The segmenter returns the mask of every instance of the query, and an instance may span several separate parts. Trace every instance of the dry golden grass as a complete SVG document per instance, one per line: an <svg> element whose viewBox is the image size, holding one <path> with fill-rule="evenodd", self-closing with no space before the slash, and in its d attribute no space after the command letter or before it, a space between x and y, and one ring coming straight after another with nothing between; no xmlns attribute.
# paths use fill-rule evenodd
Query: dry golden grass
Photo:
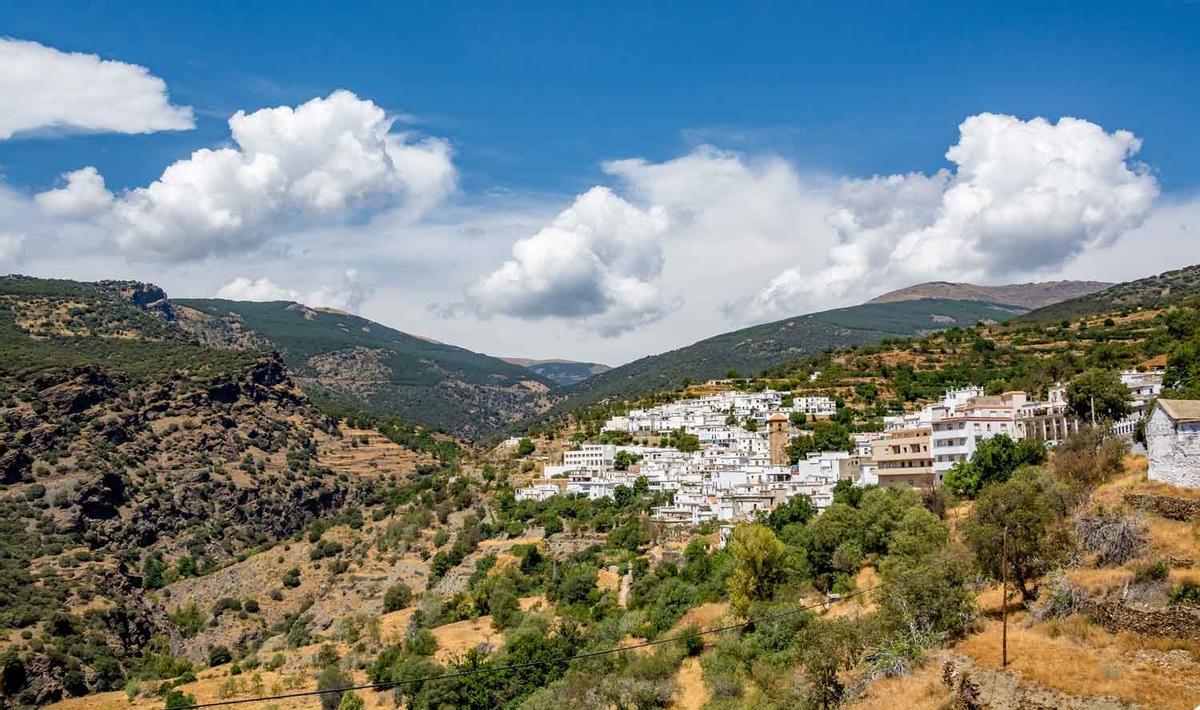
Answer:
<svg viewBox="0 0 1200 710"><path fill-rule="evenodd" d="M906 676L881 679L873 683L868 687L866 695L851 707L856 709L871 710L896 710L900 708L927 709L947 707L952 696L949 690L942 684L940 664L931 660L921 668Z"/></svg>
<svg viewBox="0 0 1200 710"><path fill-rule="evenodd" d="M669 707L679 710L700 710L711 698L711 694L703 681L701 664L698 657L685 658L675 678L675 689Z"/></svg>
<svg viewBox="0 0 1200 710"><path fill-rule="evenodd" d="M46 707L58 710L161 710L164 701L158 697L138 697L131 703L124 693L118 691L65 700ZM231 695L222 692L222 687L231 679L225 671L215 670L202 672L196 682L186 684L180 687L183 692L193 695L198 703L214 702L225 699L242 699L254 697L250 683L254 673L245 673L238 677L245 682L244 691ZM258 672L263 684L264 693L273 694L276 689L286 693L316 690L317 671L313 668L292 674L266 671ZM231 707L250 707L273 708L277 710L315 710L321 707L319 696L307 696L258 704L252 703ZM364 691L359 693L367 710L390 710L395 708L390 695ZM364 672L356 671L350 675L356 685L369 682Z"/></svg>
<svg viewBox="0 0 1200 710"><path fill-rule="evenodd" d="M1150 551L1152 556L1161 557L1167 556L1190 559L1200 565L1200 521L1186 522L1153 517L1147 521L1151 540Z"/></svg>
<svg viewBox="0 0 1200 710"><path fill-rule="evenodd" d="M443 625L429 630L439 644L434 658L444 663L481 644L486 644L497 649L503 644L503 633L493 629L491 615L485 615L477 618ZM380 616L381 636L385 643L398 643L403 639L410 619L415 611L415 606ZM519 602L522 610L527 611L535 608L548 608L548 603L543 595L520 598Z"/></svg>
<svg viewBox="0 0 1200 710"><path fill-rule="evenodd" d="M1070 619L1044 624L1026 625L1024 615L1014 615L1010 620L1008 635L1009 662L1008 670L1018 674L1022 680L1080 697L1110 695L1126 701L1157 708L1193 708L1200 700L1200 673L1180 672L1179 664L1195 666L1194 671L1200 671L1200 664L1151 649L1129 653L1129 641L1118 642L1116 637L1081 619ZM999 621L986 621L982 631L959 643L955 649L985 666L996 669L1000 668L1001 626Z"/></svg>
<svg viewBox="0 0 1200 710"><path fill-rule="evenodd" d="M598 570L597 577L597 588L602 592L607 591L611 591L615 592L619 589L620 585L621 576L616 573L606 568Z"/></svg>
<svg viewBox="0 0 1200 710"><path fill-rule="evenodd" d="M704 629L712 628L721 625L728 615L730 606L727 602L708 602L688 610L672 628L669 634L674 635L683 631L686 627L694 625Z"/></svg>
<svg viewBox="0 0 1200 710"><path fill-rule="evenodd" d="M866 616L875 611L878 606L874 603L874 594L866 594L857 596L847 600L829 605L819 613L824 617L856 619ZM861 569L857 574L854 580L855 590L861 590L868 589L878 585L881 579L874 567L868 566Z"/></svg>
<svg viewBox="0 0 1200 710"><path fill-rule="evenodd" d="M1188 489L1176 487L1159 481L1152 481L1147 478L1148 462L1146 456L1131 454L1125 458L1125 473L1096 488L1092 496L1093 503L1113 507L1125 506L1124 495L1130 493L1149 495L1159 495L1185 499L1200 500L1200 489Z"/></svg>

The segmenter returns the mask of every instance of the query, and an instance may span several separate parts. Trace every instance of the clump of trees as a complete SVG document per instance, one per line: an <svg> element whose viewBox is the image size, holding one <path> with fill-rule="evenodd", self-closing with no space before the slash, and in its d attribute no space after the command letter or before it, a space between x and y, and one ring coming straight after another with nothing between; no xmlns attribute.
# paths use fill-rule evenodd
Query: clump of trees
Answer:
<svg viewBox="0 0 1200 710"><path fill-rule="evenodd" d="M1045 450L1039 441L1027 439L1015 442L1006 434L997 434L978 443L976 450L970 458L958 461L946 474L943 481L943 487L954 496L974 499L986 485L1007 481L1020 467L1038 465L1045 460Z"/></svg>
<svg viewBox="0 0 1200 710"><path fill-rule="evenodd" d="M1129 389L1122 383L1118 371L1111 369L1091 368L1076 376L1069 384L1066 391L1066 400L1071 411L1082 421L1110 422L1120 419L1129 413Z"/></svg>
<svg viewBox="0 0 1200 710"><path fill-rule="evenodd" d="M792 439L787 448L787 452L791 462L795 463L804 458L809 452L832 451L850 451L855 447L848 428L843 424L830 421L818 421L811 424L811 434L802 434Z"/></svg>

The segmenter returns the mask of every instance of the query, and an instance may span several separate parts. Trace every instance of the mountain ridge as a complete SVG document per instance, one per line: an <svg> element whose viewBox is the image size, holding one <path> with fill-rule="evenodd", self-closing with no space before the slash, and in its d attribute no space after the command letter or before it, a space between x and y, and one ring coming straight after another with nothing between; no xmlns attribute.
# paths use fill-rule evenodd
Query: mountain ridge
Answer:
<svg viewBox="0 0 1200 710"><path fill-rule="evenodd" d="M1101 313L1157 307L1177 302L1200 293L1200 264L1178 268L1142 278L1114 284L1103 290L1041 307L1019 317L1023 321L1044 321L1074 318Z"/></svg>
<svg viewBox="0 0 1200 710"><path fill-rule="evenodd" d="M991 302L1034 309L1100 291L1113 286L1110 282L1079 280L1059 280L990 286L963 282L931 281L887 292L870 300L865 303L884 303L931 298Z"/></svg>
<svg viewBox="0 0 1200 710"><path fill-rule="evenodd" d="M918 299L883 303L871 303L792 317L719 334L671 351L641 358L590 378L565 390L566 398L549 409L550 414L563 412L601 400L635 396L649 392L674 389L685 379L702 380L726 376L730 370L751 374L796 357L813 354L829 348L877 342L886 338L913 336L957 326L969 326L981 321L1001 322L1023 313L1028 309L1004 304L943 299Z"/></svg>

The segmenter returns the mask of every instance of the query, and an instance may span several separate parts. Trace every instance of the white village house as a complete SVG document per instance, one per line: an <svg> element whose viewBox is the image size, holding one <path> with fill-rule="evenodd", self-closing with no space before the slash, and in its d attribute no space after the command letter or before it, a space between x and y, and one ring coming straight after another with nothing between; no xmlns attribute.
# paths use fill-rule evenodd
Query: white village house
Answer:
<svg viewBox="0 0 1200 710"><path fill-rule="evenodd" d="M1200 488L1200 400L1186 400L1158 399L1149 417L1145 428L1149 466L1149 479L1184 488Z"/></svg>

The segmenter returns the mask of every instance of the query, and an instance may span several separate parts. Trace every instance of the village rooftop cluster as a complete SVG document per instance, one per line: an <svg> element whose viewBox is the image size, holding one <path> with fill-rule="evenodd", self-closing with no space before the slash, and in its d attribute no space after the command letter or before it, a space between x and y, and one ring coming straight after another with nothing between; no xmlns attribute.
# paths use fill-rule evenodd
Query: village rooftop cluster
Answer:
<svg viewBox="0 0 1200 710"><path fill-rule="evenodd" d="M543 500L562 493L593 499L614 498L618 486L645 486L649 492L668 492L671 503L653 508L653 519L662 524L695 526L710 522L727 523L755 519L799 494L808 495L819 511L832 503L834 486L841 480L862 486L936 488L955 464L972 456L981 441L1003 434L1016 441L1032 440L1050 449L1080 428L1081 419L1070 411L1062 385L1050 388L1043 402L1020 390L987 395L982 387L970 386L946 391L941 399L913 412L884 418L881 431L852 433L852 448L835 451L810 451L793 463L788 448L794 438L813 435L805 423L832 418L838 404L828 396L798 396L769 389L757 392L727 391L628 412L608 419L603 431L628 435L641 444L584 443L563 453L561 463L546 463L540 480L515 492L519 500ZM1151 477L1182 485L1174 469L1195 470L1193 457L1200 448L1200 408L1163 400L1154 412L1172 423L1148 427L1158 439L1150 444ZM1129 392L1130 415L1111 425L1115 433L1130 438L1151 402L1162 392L1162 371L1127 371L1120 374ZM1167 456L1184 456L1183 464L1167 464Z"/></svg>

